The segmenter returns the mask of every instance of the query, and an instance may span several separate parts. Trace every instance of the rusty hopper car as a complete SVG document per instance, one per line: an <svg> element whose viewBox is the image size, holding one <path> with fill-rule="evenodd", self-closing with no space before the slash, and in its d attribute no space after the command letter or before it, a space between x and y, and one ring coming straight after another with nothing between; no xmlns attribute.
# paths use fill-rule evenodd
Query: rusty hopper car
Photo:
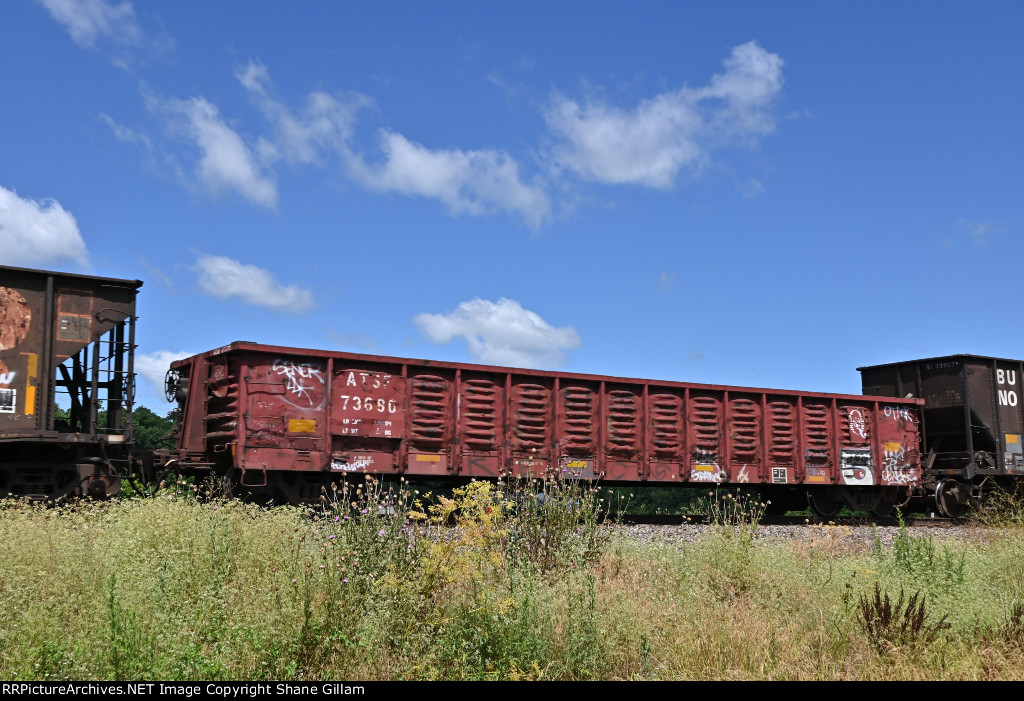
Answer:
<svg viewBox="0 0 1024 701"><path fill-rule="evenodd" d="M133 354L136 293L142 282L0 266L0 496L22 496L51 499L72 495L113 495L119 491L119 474L129 466L132 435L130 418L133 389ZM54 409L59 403L67 407L66 412Z"/></svg>
<svg viewBox="0 0 1024 701"><path fill-rule="evenodd" d="M970 355L954 355L860 368L864 395L890 397L917 397L926 401L921 416L922 421L924 478L915 488L916 496L933 497L939 510L949 516L960 516L971 503L978 503L990 487L1024 478L1024 417L1021 392L1024 365L1021 361Z"/></svg>
<svg viewBox="0 0 1024 701"><path fill-rule="evenodd" d="M167 380L168 399L176 398L183 413L174 449L162 455L162 463L180 470L226 474L245 490L298 502L318 499L321 488L351 473L401 474L413 478L496 478L503 475L598 478L610 483L644 483L654 485L755 484L779 506L797 499L828 516L845 505L884 514L921 480L918 401L641 380L296 349L237 342L172 364Z"/></svg>

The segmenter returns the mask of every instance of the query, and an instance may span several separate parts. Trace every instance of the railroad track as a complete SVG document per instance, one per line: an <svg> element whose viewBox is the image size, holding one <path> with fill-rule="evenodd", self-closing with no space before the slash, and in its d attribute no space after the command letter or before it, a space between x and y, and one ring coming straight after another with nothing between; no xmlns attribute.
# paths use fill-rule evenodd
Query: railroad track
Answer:
<svg viewBox="0 0 1024 701"><path fill-rule="evenodd" d="M876 526L895 527L900 525L900 521L894 517L879 518L874 516L868 517L844 517L822 518L815 515L797 515L793 516L764 516L758 522L762 525L773 525L788 526L811 525ZM628 525L680 525L685 524L706 525L708 521L707 517L702 515L658 515L628 514L615 519L619 522ZM966 521L962 519L953 519L937 516L906 516L903 521L908 527L921 528L944 528L964 525Z"/></svg>

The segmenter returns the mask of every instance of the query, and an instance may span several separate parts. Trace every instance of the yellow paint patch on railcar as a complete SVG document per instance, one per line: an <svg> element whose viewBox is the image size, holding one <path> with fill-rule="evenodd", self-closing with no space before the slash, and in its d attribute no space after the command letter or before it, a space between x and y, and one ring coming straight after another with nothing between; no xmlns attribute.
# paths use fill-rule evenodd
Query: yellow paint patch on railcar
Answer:
<svg viewBox="0 0 1024 701"><path fill-rule="evenodd" d="M290 419L288 422L288 433L314 433L316 430L316 419Z"/></svg>
<svg viewBox="0 0 1024 701"><path fill-rule="evenodd" d="M36 388L35 383L37 379L38 369L38 355L35 353L21 353L27 356L27 375L25 393L25 404L23 412L26 415L34 415L35 411L36 395Z"/></svg>

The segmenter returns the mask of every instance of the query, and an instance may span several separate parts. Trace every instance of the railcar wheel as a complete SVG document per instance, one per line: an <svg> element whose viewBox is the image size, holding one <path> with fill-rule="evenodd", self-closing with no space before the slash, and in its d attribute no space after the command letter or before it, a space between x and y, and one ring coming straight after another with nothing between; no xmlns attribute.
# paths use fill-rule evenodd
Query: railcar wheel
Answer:
<svg viewBox="0 0 1024 701"><path fill-rule="evenodd" d="M829 487L810 487L807 493L808 504L812 512L823 518L829 518L835 516L841 509L843 505L843 501L837 497Z"/></svg>
<svg viewBox="0 0 1024 701"><path fill-rule="evenodd" d="M936 506L943 515L952 518L962 517L967 511L969 506L969 492L965 493L965 489L969 489L968 485L962 485L955 480L947 479L940 482L936 488L935 497Z"/></svg>

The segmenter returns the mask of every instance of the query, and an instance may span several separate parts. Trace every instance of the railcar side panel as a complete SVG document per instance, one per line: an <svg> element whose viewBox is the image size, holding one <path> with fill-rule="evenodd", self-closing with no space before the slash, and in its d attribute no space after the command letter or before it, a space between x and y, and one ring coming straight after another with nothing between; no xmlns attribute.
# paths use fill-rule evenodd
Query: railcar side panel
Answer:
<svg viewBox="0 0 1024 701"><path fill-rule="evenodd" d="M140 281L118 279L0 266L0 446L0 497L10 494L53 499L73 494L115 494L119 489L118 473L129 469L128 453L132 438L131 413L134 391L133 367L135 300Z"/></svg>
<svg viewBox="0 0 1024 701"><path fill-rule="evenodd" d="M790 488L815 485L825 487L907 486L920 479L917 416L919 402L748 388L712 386L501 368L273 347L240 342L173 365L187 389L176 459L198 466L236 470L243 486L283 490L290 497L315 495L318 489L348 473L404 474L413 477L497 478L502 475L597 479L620 483L683 484L759 484Z"/></svg>
<svg viewBox="0 0 1024 701"><path fill-rule="evenodd" d="M971 480L977 475L998 476L1024 474L1024 452L1021 447L1024 436L1024 410L1021 399L1021 386L1024 381L1024 364L1020 361L969 355L955 355L885 365L860 368L864 394L878 396L911 396L925 398L923 442L931 472L929 480L933 483L945 478Z"/></svg>

